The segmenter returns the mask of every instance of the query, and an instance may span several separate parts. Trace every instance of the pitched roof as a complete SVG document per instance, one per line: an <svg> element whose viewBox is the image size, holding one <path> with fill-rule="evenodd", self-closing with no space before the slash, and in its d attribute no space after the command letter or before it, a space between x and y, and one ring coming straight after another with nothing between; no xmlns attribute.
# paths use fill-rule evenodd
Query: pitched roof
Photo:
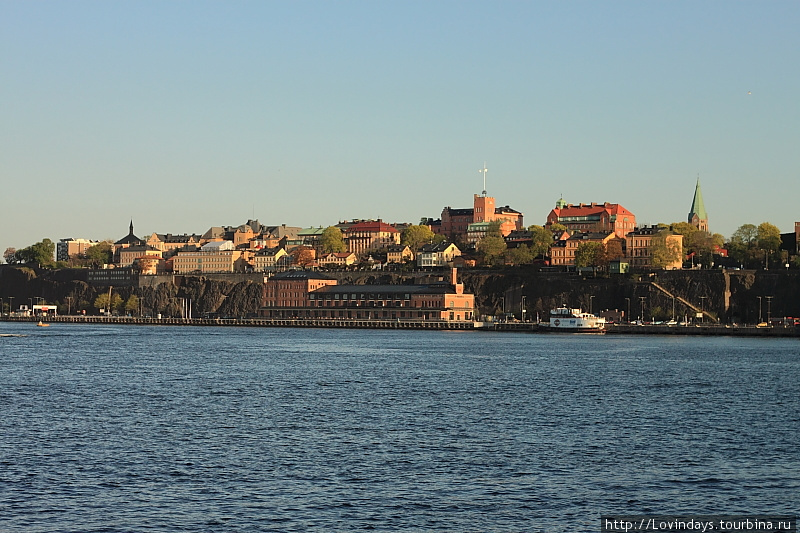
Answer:
<svg viewBox="0 0 800 533"><path fill-rule="evenodd" d="M377 221L365 221L357 223L343 231L347 233L356 232L365 232L398 233L397 229L390 225L379 220Z"/></svg>
<svg viewBox="0 0 800 533"><path fill-rule="evenodd" d="M443 209L443 212L447 211L450 216L471 216L475 213L473 208L452 208L448 206Z"/></svg>
<svg viewBox="0 0 800 533"><path fill-rule="evenodd" d="M451 242L444 241L436 244L428 244L424 245L420 248L421 253L430 253L443 252L447 250L451 245L454 246Z"/></svg>
<svg viewBox="0 0 800 533"><path fill-rule="evenodd" d="M698 219L707 221L708 217L705 209L700 186L700 180L698 176L695 191L692 204L690 211L688 215L688 219L691 223L692 218L697 215Z"/></svg>
<svg viewBox="0 0 800 533"><path fill-rule="evenodd" d="M593 203L589 204L581 204L577 205L569 204L565 207L555 207L552 212L559 218L574 217L581 217L594 216L598 218L605 212L611 215L632 215L631 212L619 204L612 204L607 202L602 204Z"/></svg>
<svg viewBox="0 0 800 533"><path fill-rule="evenodd" d="M511 214L520 214L522 213L508 206L507 204L506 206L498 207L495 208L495 213L498 214L502 214L506 213Z"/></svg>

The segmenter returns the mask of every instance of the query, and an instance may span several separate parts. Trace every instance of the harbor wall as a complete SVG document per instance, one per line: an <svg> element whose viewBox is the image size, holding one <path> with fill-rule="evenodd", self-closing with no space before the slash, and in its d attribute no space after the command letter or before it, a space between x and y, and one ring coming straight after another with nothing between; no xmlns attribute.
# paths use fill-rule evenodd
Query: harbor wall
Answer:
<svg viewBox="0 0 800 533"><path fill-rule="evenodd" d="M618 310L631 319L664 320L674 315L679 318L695 316L698 310L707 311L706 321L724 323L757 323L771 317L800 316L800 270L750 271L711 270L663 271L651 274L602 275L542 272L529 266L500 269L465 269L458 272L467 292L475 293L477 314L482 317L510 313L522 319L523 301L527 320L546 317L550 309L563 305L599 312L605 310ZM185 300L190 300L194 317L210 313L223 317L241 317L256 314L263 297L263 274L213 274L200 276L142 276L133 287L112 287L113 293L126 300L135 294L140 300L143 314L167 314L178 316ZM84 309L93 313L93 303L99 294L108 293L109 287L95 287L87 282L86 269L47 270L0 264L0 295L6 306L13 300L15 308L38 297L60 305L59 313ZM426 283L446 279L446 271L420 272L326 272L344 284L376 284Z"/></svg>

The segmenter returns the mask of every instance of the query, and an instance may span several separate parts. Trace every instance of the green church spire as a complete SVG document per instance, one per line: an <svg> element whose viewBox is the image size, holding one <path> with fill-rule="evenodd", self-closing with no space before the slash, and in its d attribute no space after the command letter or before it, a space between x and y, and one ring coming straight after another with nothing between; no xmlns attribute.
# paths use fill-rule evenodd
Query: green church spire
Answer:
<svg viewBox="0 0 800 533"><path fill-rule="evenodd" d="M688 217L688 222L696 226L700 229L707 230L708 216L704 204L700 184L700 180L698 175L693 201Z"/></svg>

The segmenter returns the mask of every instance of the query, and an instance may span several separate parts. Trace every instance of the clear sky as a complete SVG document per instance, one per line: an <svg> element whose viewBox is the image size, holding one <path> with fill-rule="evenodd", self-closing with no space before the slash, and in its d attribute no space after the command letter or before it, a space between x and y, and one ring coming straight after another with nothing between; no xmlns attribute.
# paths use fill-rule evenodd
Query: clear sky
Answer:
<svg viewBox="0 0 800 533"><path fill-rule="evenodd" d="M421 217L439 217L443 206L468 207L483 185L479 170L486 161L488 194L525 214L525 224L540 224L561 195L570 203L614 201L630 209L641 223L685 221L699 174L712 231L728 236L741 224L769 221L788 233L800 216L798 205L800 157L800 1L695 1L364 1L0 1L0 249L25 247L44 238L121 239L133 218L136 234L205 232L210 226L237 225L254 216L267 225L326 226L348 218L381 218L389 222L418 222Z"/></svg>

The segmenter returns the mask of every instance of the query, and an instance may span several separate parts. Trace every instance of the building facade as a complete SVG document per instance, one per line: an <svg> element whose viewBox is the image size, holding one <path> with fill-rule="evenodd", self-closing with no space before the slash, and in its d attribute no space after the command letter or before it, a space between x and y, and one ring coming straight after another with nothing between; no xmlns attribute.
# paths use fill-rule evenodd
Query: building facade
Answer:
<svg viewBox="0 0 800 533"><path fill-rule="evenodd" d="M454 258L461 255L461 250L453 243L445 242L423 245L417 254L417 266L422 267L445 267L452 266Z"/></svg>
<svg viewBox="0 0 800 533"><path fill-rule="evenodd" d="M244 272L253 267L244 259L242 251L234 249L233 241L212 241L202 246L199 250L180 250L173 259L173 271L179 274L194 273Z"/></svg>
<svg viewBox="0 0 800 533"><path fill-rule="evenodd" d="M427 285L338 285L337 280L316 272L300 271L277 274L265 282L265 296L264 305L259 312L260 316L268 318L318 318L364 320L408 320L469 321L474 320L474 295L464 293L462 284L458 283L457 272L453 268L449 281Z"/></svg>
<svg viewBox="0 0 800 533"><path fill-rule="evenodd" d="M505 236L513 231L522 229L523 221L523 214L511 208L507 205L502 207L495 207L495 197L486 196L485 192L481 195L473 195L473 209L455 209L448 206L443 209L440 223L428 226L435 232L443 235L452 241L466 242L469 226L473 224L489 223L499 221L501 233Z"/></svg>
<svg viewBox="0 0 800 533"><path fill-rule="evenodd" d="M562 198L557 202L555 207L547 217L545 228L550 229L554 223L564 225L570 232L614 232L618 238L624 238L626 234L636 229L636 218L631 212L618 204L607 203L600 204L596 203L572 205L566 203Z"/></svg>
<svg viewBox="0 0 800 533"><path fill-rule="evenodd" d="M376 250L390 246L399 244L400 240L400 232L395 228L379 219L376 221L362 221L351 225L342 231L348 248L347 252L358 254Z"/></svg>
<svg viewBox="0 0 800 533"><path fill-rule="evenodd" d="M252 258L254 271L263 272L273 271L283 266L288 266L290 261L287 253L283 248L276 247L272 248L264 248L259 250L254 253Z"/></svg>
<svg viewBox="0 0 800 533"><path fill-rule="evenodd" d="M649 270L654 268L653 263L653 239L657 237L662 231L668 231L667 229L657 226L646 227L638 228L626 236L626 259L631 268L639 270ZM681 269L683 265L683 235L669 234L665 236L665 244L674 250L677 258L663 267L666 270L672 270Z"/></svg>
<svg viewBox="0 0 800 533"><path fill-rule="evenodd" d="M614 232L604 232L586 233L576 232L565 239L555 241L550 249L551 266L573 266L576 264L575 259L578 248L581 244L588 243L597 243L607 247L612 240L619 239Z"/></svg>
<svg viewBox="0 0 800 533"><path fill-rule="evenodd" d="M67 239L61 239L56 245L56 261L66 261L72 258L85 255L86 251L91 247L99 244L99 241L95 241L84 239L65 238Z"/></svg>

